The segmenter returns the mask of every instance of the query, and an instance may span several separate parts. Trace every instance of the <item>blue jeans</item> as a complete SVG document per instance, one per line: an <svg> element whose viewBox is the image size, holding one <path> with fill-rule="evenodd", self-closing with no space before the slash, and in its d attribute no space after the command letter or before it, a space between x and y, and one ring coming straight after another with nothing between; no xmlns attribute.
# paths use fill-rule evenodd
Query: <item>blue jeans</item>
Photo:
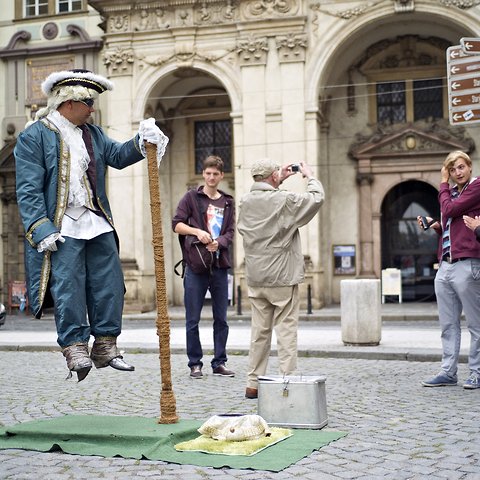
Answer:
<svg viewBox="0 0 480 480"><path fill-rule="evenodd" d="M227 362L226 346L229 329L227 322L228 292L228 284L227 269L214 268L211 273L197 274L191 271L187 266L185 271L184 284L184 301L186 312L186 340L187 354L189 361L187 366L191 367L197 365L203 366L202 360L203 354L199 333L199 324L206 293L209 288L212 301L214 356L211 362L212 369Z"/></svg>

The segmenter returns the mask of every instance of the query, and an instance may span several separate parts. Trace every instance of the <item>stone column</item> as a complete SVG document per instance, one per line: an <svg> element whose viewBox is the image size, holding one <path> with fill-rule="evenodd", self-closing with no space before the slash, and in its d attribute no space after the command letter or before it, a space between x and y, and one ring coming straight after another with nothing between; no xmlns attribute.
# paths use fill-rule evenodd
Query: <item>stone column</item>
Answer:
<svg viewBox="0 0 480 480"><path fill-rule="evenodd" d="M372 210L371 185L373 182L373 175L370 173L364 173L359 169L357 176L357 184L359 185L360 201L359 207L360 217L359 221L360 261L360 269L359 276L365 278L371 278L375 277L373 266L373 243L372 220Z"/></svg>

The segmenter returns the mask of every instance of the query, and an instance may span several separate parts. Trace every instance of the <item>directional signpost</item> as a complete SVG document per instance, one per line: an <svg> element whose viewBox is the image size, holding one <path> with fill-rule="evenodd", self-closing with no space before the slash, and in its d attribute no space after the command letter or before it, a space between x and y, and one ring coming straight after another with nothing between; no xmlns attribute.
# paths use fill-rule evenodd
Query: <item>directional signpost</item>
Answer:
<svg viewBox="0 0 480 480"><path fill-rule="evenodd" d="M447 50L447 74L449 106L449 120L451 125L472 124L480 122L480 38L461 38L461 45L449 47Z"/></svg>
<svg viewBox="0 0 480 480"><path fill-rule="evenodd" d="M462 48L466 53L471 54L480 54L480 38L467 38L463 37L460 42Z"/></svg>

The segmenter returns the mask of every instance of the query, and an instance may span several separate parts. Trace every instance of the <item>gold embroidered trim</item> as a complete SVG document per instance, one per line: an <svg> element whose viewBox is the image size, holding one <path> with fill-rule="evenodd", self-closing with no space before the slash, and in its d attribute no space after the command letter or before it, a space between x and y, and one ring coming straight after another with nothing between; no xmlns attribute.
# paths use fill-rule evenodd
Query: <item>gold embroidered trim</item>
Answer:
<svg viewBox="0 0 480 480"><path fill-rule="evenodd" d="M38 298L40 310L42 307L46 292L50 275L51 267L51 251L47 250L44 255L40 276L39 288L38 293Z"/></svg>
<svg viewBox="0 0 480 480"><path fill-rule="evenodd" d="M60 145L58 163L57 194L57 204L54 216L54 225L60 230L64 213L67 207L69 186L70 168L70 155L68 147L65 143L58 128L47 118L44 118L40 120L45 126L58 135Z"/></svg>
<svg viewBox="0 0 480 480"><path fill-rule="evenodd" d="M61 230L62 221L68 202L69 181L70 175L70 151L60 135L60 157L58 163L57 193L57 204L54 219L54 223L57 228Z"/></svg>
<svg viewBox="0 0 480 480"><path fill-rule="evenodd" d="M36 248L37 244L34 242L33 238L33 234L34 230L42 224L48 222L48 218L44 217L33 224L25 235L27 240L30 244L32 247Z"/></svg>
<svg viewBox="0 0 480 480"><path fill-rule="evenodd" d="M94 197L92 188L89 180L87 175L85 173L83 177L82 176L82 181L86 190L87 194L87 203L86 207L94 212L96 209L94 205L93 197Z"/></svg>
<svg viewBox="0 0 480 480"><path fill-rule="evenodd" d="M143 154L140 148L139 141L139 137L137 136L136 135L133 139L134 146L135 148L139 153L143 155Z"/></svg>
<svg viewBox="0 0 480 480"><path fill-rule="evenodd" d="M112 228L116 228L114 226L113 219L107 212L105 208L103 206L98 196L97 197L97 201L98 205L101 210L112 227Z"/></svg>

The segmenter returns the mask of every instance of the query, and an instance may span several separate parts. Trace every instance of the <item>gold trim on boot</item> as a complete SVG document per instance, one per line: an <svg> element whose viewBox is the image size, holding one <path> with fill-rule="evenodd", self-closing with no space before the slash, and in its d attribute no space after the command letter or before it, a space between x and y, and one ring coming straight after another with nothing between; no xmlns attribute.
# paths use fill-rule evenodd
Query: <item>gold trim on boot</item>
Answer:
<svg viewBox="0 0 480 480"><path fill-rule="evenodd" d="M125 362L116 345L116 337L97 337L94 342L90 356L96 368L103 368L109 366L118 370L131 371L135 370L134 366L130 365Z"/></svg>
<svg viewBox="0 0 480 480"><path fill-rule="evenodd" d="M88 374L92 367L92 362L89 356L87 343L77 343L63 348L62 351L63 355L66 359L68 367L70 371L68 379L72 377L72 371L77 373L78 382L82 381Z"/></svg>

